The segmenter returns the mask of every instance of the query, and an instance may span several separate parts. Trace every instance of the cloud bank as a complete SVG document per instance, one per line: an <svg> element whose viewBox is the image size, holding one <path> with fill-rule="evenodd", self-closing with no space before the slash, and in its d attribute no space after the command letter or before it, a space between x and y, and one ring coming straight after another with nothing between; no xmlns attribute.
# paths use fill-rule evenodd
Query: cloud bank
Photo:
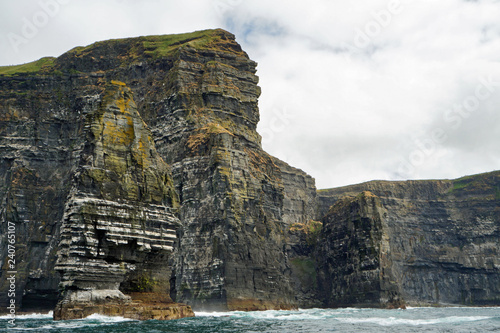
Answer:
<svg viewBox="0 0 500 333"><path fill-rule="evenodd" d="M46 56L57 56L77 45L88 45L97 40L155 34L178 33L220 27L232 32L251 58L259 63L258 72L262 94L260 101L261 121L258 129L262 136L264 150L315 176L319 188L339 186L375 179L455 178L464 175L500 169L500 19L500 2L493 0L443 0L438 2L422 0L361 0L354 3L332 0L314 0L310 2L221 0L166 1L152 0L135 1L129 0L40 0L4 3L0 12L0 65L20 64Z"/></svg>

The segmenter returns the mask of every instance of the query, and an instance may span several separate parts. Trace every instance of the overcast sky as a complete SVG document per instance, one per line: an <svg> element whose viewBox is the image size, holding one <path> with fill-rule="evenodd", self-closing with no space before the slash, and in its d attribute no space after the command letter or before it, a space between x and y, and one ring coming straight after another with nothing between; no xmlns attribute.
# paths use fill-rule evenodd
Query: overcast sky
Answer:
<svg viewBox="0 0 500 333"><path fill-rule="evenodd" d="M181 33L211 28L223 28L235 34L238 41L253 60L257 61L262 93L259 103L261 116L259 127L265 151L316 177L317 188L335 187L376 179L390 180L451 178L500 169L500 1L496 0L419 0L317 0L303 1L269 0L166 0L21 0L0 3L0 65L20 64L48 56L57 56L76 46L87 45L99 40L155 34Z"/></svg>

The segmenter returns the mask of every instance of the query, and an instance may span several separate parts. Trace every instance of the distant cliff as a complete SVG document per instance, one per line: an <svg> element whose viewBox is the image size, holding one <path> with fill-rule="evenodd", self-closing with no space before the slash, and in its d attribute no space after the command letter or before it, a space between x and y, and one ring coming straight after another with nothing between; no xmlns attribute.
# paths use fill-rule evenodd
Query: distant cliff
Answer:
<svg viewBox="0 0 500 333"><path fill-rule="evenodd" d="M360 305L383 306L451 304L470 305L500 305L500 171L450 180L408 181L376 181L317 192L320 204L319 215L326 213L322 237L317 251L319 283L325 296L324 302L330 306Z"/></svg>
<svg viewBox="0 0 500 333"><path fill-rule="evenodd" d="M191 308L219 310L256 310L322 306L403 306L407 304L499 304L499 172L448 181L373 182L317 192L313 177L264 152L256 129L259 118L256 67L230 33L219 29L177 35L153 36L104 41L73 49L57 58L46 58L20 66L0 67L0 257L2 265L0 280L0 312L4 312L11 299L6 275L9 270L8 231L15 225L16 292L15 303L19 311L53 311L56 319L79 318L94 312L143 319L169 319L193 315Z"/></svg>

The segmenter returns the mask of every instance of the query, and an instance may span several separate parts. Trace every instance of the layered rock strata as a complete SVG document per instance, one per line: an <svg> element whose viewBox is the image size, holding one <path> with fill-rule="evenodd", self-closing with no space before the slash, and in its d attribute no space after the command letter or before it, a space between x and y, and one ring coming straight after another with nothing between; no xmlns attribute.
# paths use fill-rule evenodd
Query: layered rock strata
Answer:
<svg viewBox="0 0 500 333"><path fill-rule="evenodd" d="M389 238L389 232L386 220L388 213L381 203L380 199L367 190L355 197L349 197L338 200L330 209L323 221L322 238L315 252L318 256L318 278L319 290L323 291L322 298L325 306L330 307L356 306L371 307L399 307L404 306L404 302L401 298L401 291L393 274Z"/></svg>
<svg viewBox="0 0 500 333"><path fill-rule="evenodd" d="M88 80L84 78L57 77L21 74L10 77L0 76L0 211L1 218L0 257L2 264L0 283L0 309L4 310L10 300L7 296L6 272L10 270L8 264L7 238L8 224L14 226L15 236L15 260L16 282L15 303L20 311L48 311L53 309L59 297L59 276L54 269L60 237L60 229L67 197L70 189L72 176L76 168L83 143L81 113L92 107L94 102L92 96L99 94L98 89L87 85Z"/></svg>
<svg viewBox="0 0 500 333"><path fill-rule="evenodd" d="M259 119L257 101L260 91L255 74L255 63L230 39L225 50L204 52L191 48L182 49L172 71L176 75L171 81L175 89L157 106L162 120L154 128L158 150L172 167L172 172L181 203L180 218L183 223L176 252L172 291L177 299L199 308L225 310L256 310L293 308L297 306L290 277L289 261L284 251L287 226L292 220L304 220L315 215L310 202L315 200L314 180L304 173L270 156L262 150L256 127ZM295 181L294 176L302 180Z"/></svg>
<svg viewBox="0 0 500 333"><path fill-rule="evenodd" d="M144 311L157 313L152 319L162 319L175 317L166 295L169 288L170 270L167 263L176 235L176 230L180 223L171 210L177 208L177 199L167 166L157 153L150 133L138 112L130 90L123 82L112 81L105 90L99 107L87 115L85 130L85 144L81 154L80 163L75 174L63 217L56 269L61 272L62 280L60 286L64 288L54 314L55 319L70 319L81 318L95 312L108 314L117 312L122 315L142 318ZM153 306L145 306L140 309L125 293L138 291L154 292L166 299ZM178 315L192 313L189 307L175 305L175 309L181 309ZM135 314L130 314L130 308L135 308ZM165 305L165 314L161 305Z"/></svg>
<svg viewBox="0 0 500 333"><path fill-rule="evenodd" d="M384 306L399 305L403 303L414 305L457 304L466 305L500 305L500 171L452 180L391 182L377 181L318 192L323 212L332 204L329 212L323 220L325 228L318 254L321 258L318 273L321 277L321 287L328 296L325 301L327 305L377 305ZM370 191L360 195L359 191Z"/></svg>

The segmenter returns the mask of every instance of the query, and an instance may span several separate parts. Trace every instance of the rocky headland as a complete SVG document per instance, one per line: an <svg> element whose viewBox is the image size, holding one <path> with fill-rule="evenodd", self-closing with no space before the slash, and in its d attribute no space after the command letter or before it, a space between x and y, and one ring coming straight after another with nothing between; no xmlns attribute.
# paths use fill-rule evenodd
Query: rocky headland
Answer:
<svg viewBox="0 0 500 333"><path fill-rule="evenodd" d="M317 191L312 177L263 151L256 128L259 120L258 99L260 93L255 65L229 32L218 29L179 35L153 36L105 41L73 49L57 58L46 58L20 66L0 67L0 257L2 265L0 280L0 314L14 298L18 311L53 311L56 319L80 318L96 313L142 319L173 319L193 315L192 309L219 310L257 310L347 306L402 307L410 305L499 305L500 171L453 180L391 182L377 181L335 189ZM15 229L15 297L8 296L9 248L8 230Z"/></svg>
<svg viewBox="0 0 500 333"><path fill-rule="evenodd" d="M385 306L398 306L403 303L414 305L500 305L500 171L451 180L393 181L376 181L318 192L319 215L323 215L324 231L318 250L322 257L318 263L320 273L319 282L326 294L326 304L339 306L364 303ZM332 275L341 277L342 285L332 281Z"/></svg>

